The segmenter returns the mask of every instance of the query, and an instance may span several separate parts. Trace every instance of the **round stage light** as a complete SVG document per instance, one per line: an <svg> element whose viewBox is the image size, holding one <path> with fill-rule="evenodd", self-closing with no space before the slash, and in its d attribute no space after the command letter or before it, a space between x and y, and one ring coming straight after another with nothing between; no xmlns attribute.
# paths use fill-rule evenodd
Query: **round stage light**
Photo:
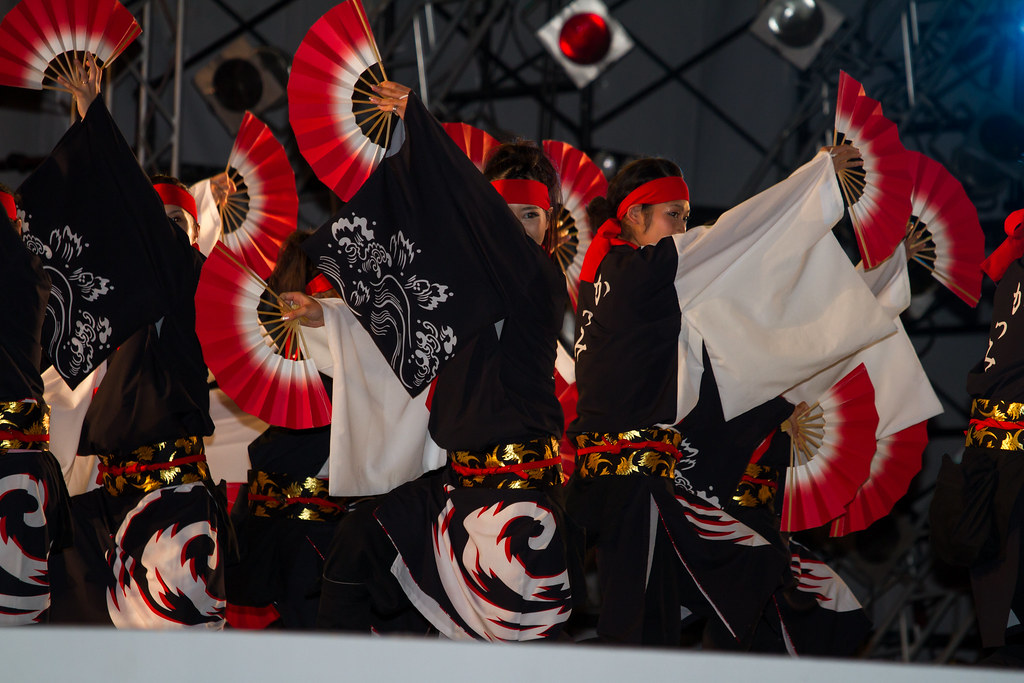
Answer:
<svg viewBox="0 0 1024 683"><path fill-rule="evenodd" d="M213 84L214 96L219 103L228 110L235 112L243 112L249 109L253 109L260 101L263 94L263 82L259 71L255 65L246 59L232 58L219 63L213 76Z"/></svg>
<svg viewBox="0 0 1024 683"><path fill-rule="evenodd" d="M566 20L560 32L558 42L560 51L572 62L583 65L590 65L601 61L608 54L612 38L611 30L605 18L595 13L586 12L576 14Z"/></svg>
<svg viewBox="0 0 1024 683"><path fill-rule="evenodd" d="M824 29L825 19L823 11L814 0L776 0L772 4L768 17L768 25L771 32L785 45L792 48L801 48L809 46L817 39Z"/></svg>

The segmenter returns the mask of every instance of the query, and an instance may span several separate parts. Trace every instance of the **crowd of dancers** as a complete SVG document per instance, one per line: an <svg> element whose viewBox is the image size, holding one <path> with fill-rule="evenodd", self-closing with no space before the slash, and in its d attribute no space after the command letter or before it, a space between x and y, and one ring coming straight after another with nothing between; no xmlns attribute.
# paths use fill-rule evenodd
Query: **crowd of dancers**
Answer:
<svg viewBox="0 0 1024 683"><path fill-rule="evenodd" d="M13 308L0 343L0 623L111 624L120 628L277 628L413 634L492 641L549 640L675 646L696 626L706 649L854 655L871 628L853 593L828 566L780 530L787 466L807 403L781 395L897 333L899 309L886 305L894 281L906 278L904 248L869 272L854 267L830 233L845 209L836 173L862 164L854 145L827 146L784 180L722 215L713 226L690 226L690 189L676 163L646 157L625 165L587 209L593 235L571 304L565 275L550 253L561 199L558 173L539 146L523 140L498 145L479 171L408 88L386 80L373 87L370 106L399 117L382 163L339 214L313 234L297 230L283 243L265 290L280 293L276 324L300 328L332 402L331 425L303 429L272 425L249 445L250 478L230 510L223 486L212 480L203 447L213 430L205 349L197 336L196 291L204 273L201 216L227 201L232 181L220 176L194 192L173 177L145 178L100 98L100 69L88 56L61 85L73 93L79 119L18 191L0 190L10 229L0 229L0 260ZM1003 439L1019 433L1011 381L991 381L994 359L977 373L972 464L997 453L1001 490L991 544L974 550L1014 596L1019 551L1018 469ZM96 484L72 497L48 442L72 438L76 454L100 459ZM944 470L957 546L987 539L963 528L964 475L951 463ZM73 417L48 427L50 386L79 392ZM991 645L1002 644L1010 600L986 623ZM992 328L998 340L1019 303L1019 287L1001 294L1008 312ZM66 331L47 343L42 332L47 315ZM988 359L1021 355L1005 344L989 348ZM117 314L99 320L90 304L106 301ZM574 385L573 405L560 400L556 384ZM119 280L98 274L116 260Z"/></svg>

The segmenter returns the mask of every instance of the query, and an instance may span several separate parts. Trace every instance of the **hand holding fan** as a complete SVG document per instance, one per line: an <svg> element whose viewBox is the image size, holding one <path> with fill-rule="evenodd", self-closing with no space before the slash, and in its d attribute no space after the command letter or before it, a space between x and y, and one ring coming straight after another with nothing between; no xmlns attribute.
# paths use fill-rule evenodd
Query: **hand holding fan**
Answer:
<svg viewBox="0 0 1024 683"><path fill-rule="evenodd" d="M833 386L811 409L797 417L795 431L789 421L781 429L788 432L792 441L789 466L787 471L781 527L782 531L791 532L820 526L844 513L844 505L852 499L869 474L871 458L875 448L875 435L878 422L873 386L862 363Z"/></svg>
<svg viewBox="0 0 1024 683"><path fill-rule="evenodd" d="M105 70L142 31L135 19L117 0L23 0L6 14L0 26L0 85L38 90L43 88L71 92L58 83L58 77L70 82L81 80L74 60L81 60L87 52L94 54Z"/></svg>
<svg viewBox="0 0 1024 683"><path fill-rule="evenodd" d="M585 209L591 200L607 193L607 182L598 166L585 154L567 143L546 139L543 143L544 152L559 174L562 206L558 215L554 217L548 233L551 237L551 253L565 274L571 300L575 309L577 299L580 273L585 254L594 234Z"/></svg>
<svg viewBox="0 0 1024 683"><path fill-rule="evenodd" d="M395 113L380 111L369 99L376 96L371 87L387 80L362 4L357 0L346 0L329 11L312 26L297 49L293 61L288 84L289 118L300 150L316 175L344 201L350 199L382 160L388 148L397 120Z"/></svg>
<svg viewBox="0 0 1024 683"><path fill-rule="evenodd" d="M274 425L300 429L323 426L330 423L331 413L330 401L315 365L309 357L305 340L297 320L281 320L282 314L291 308L257 275L222 245L218 243L203 266L196 292L196 329L206 363L217 379L220 388L244 410Z"/></svg>
<svg viewBox="0 0 1024 683"><path fill-rule="evenodd" d="M229 157L226 173L234 188L219 209L223 227L220 242L237 258L259 276L265 278L272 272L282 242L297 227L298 199L294 175L285 151L266 125L249 112L246 112Z"/></svg>
<svg viewBox="0 0 1024 683"><path fill-rule="evenodd" d="M862 85L841 71L833 145L851 144L860 150L863 167L843 169L838 174L844 201L849 208L861 256L867 268L872 268L890 256L906 235L906 222L910 215L912 183L905 149L899 139L895 124L882 116L880 103L864 95Z"/></svg>
<svg viewBox="0 0 1024 683"><path fill-rule="evenodd" d="M912 214L907 225L906 245L909 259L928 269L935 278L970 306L976 306L981 295L982 275L981 264L985 257L984 234L980 225L976 209L960 183L939 163L920 153L908 152L914 182L912 196Z"/></svg>

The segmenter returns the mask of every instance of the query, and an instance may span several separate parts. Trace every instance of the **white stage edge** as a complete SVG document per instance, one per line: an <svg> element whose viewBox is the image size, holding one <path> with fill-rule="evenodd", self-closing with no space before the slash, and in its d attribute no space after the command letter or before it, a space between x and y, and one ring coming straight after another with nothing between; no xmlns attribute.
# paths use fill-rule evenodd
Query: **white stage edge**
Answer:
<svg viewBox="0 0 1024 683"><path fill-rule="evenodd" d="M755 680L759 683L858 683L873 682L944 683L1021 681L1024 672L962 666L940 666L767 656L573 645L500 645L446 642L423 639L385 638L313 634L239 632L121 631L85 628L27 627L6 629L0 641L1 681L61 681L71 683L136 681L176 683L202 681L270 681L292 683L310 680L471 682L581 681L698 680L723 682Z"/></svg>

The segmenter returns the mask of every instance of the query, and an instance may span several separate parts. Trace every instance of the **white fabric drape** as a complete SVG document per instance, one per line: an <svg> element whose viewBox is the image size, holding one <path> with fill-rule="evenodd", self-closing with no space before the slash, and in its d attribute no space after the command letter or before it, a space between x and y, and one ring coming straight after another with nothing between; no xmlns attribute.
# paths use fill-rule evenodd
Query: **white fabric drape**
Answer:
<svg viewBox="0 0 1024 683"><path fill-rule="evenodd" d="M783 395L794 404L802 400L812 405L834 382L834 376L842 377L863 362L875 391L875 404L879 417L876 438L881 439L942 413L943 408L932 388L915 350L898 317L910 304L910 290L905 249L901 245L891 257L874 269L866 272L858 265L858 271L875 294L880 304L893 319L897 330L895 334L865 348L787 392Z"/></svg>
<svg viewBox="0 0 1024 683"><path fill-rule="evenodd" d="M331 496L348 496L381 494L444 464L447 454L432 441L428 433L429 412L425 403L428 391L411 398L379 350L345 303L339 299L320 299L324 312L326 334L333 364L332 373L334 377L329 476Z"/></svg>
<svg viewBox="0 0 1024 683"><path fill-rule="evenodd" d="M696 403L702 369L700 343L706 343L727 420L777 396L794 385L868 345L894 333L894 325L860 277L830 231L844 210L830 155L822 152L788 178L723 214L713 227L700 227L674 237L678 255L676 286L682 318L680 338L680 387L677 419L683 418Z"/></svg>
<svg viewBox="0 0 1024 683"><path fill-rule="evenodd" d="M211 179L205 179L192 186L190 190L196 202L200 229L198 243L200 252L205 256L209 256L221 236L223 228L221 217L211 189Z"/></svg>

